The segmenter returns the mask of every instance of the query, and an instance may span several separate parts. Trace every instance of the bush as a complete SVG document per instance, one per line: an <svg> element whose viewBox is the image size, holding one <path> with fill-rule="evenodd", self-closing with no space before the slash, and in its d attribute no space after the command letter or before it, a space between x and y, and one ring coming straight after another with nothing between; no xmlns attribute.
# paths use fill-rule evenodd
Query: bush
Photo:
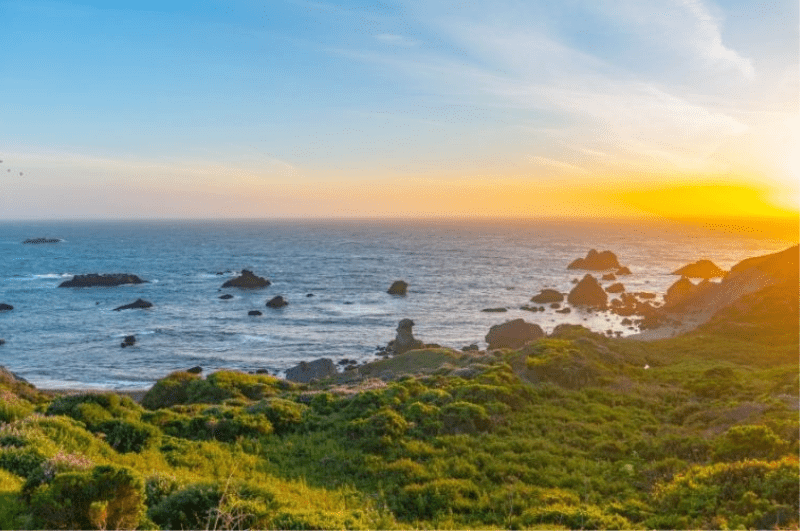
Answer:
<svg viewBox="0 0 800 531"><path fill-rule="evenodd" d="M32 496L30 505L35 525L51 529L133 529L138 526L144 515L144 483L131 469L111 466L99 466L90 471L57 474L50 483L39 487Z"/></svg>
<svg viewBox="0 0 800 531"><path fill-rule="evenodd" d="M733 461L748 459L763 459L770 460L778 458L788 449L789 444L778 437L770 428L760 425L732 426L718 441L714 453L715 457L720 460Z"/></svg>
<svg viewBox="0 0 800 531"><path fill-rule="evenodd" d="M163 529L209 529L213 518L213 511L218 508L222 494L216 484L194 484L172 493L165 497L148 511L148 517Z"/></svg>
<svg viewBox="0 0 800 531"><path fill-rule="evenodd" d="M44 462L46 458L35 448L15 448L0 448L0 468L4 469L18 476L27 477L34 473Z"/></svg>
<svg viewBox="0 0 800 531"><path fill-rule="evenodd" d="M139 452L144 448L157 439L160 434L158 429L138 421L112 420L108 420L98 425L96 430L106 435L105 439L108 444L117 451L122 453L133 452Z"/></svg>
<svg viewBox="0 0 800 531"><path fill-rule="evenodd" d="M198 375L182 371L178 371L170 374L166 377L157 381L154 385L145 395L142 400L142 407L152 410L170 407L174 405L187 403L188 399L187 394L187 388L190 383L200 379Z"/></svg>
<svg viewBox="0 0 800 531"><path fill-rule="evenodd" d="M468 479L437 479L427 483L406 485L392 502L397 517L404 520L431 519L453 512L469 513L480 509L479 504L480 492L477 486Z"/></svg>
<svg viewBox="0 0 800 531"><path fill-rule="evenodd" d="M358 419L350 422L347 429L349 438L357 440L366 451L379 451L383 445L391 444L404 435L409 426L407 421L399 414L386 406L366 419Z"/></svg>
<svg viewBox="0 0 800 531"><path fill-rule="evenodd" d="M479 405L468 402L458 401L449 404L443 407L441 417L444 433L453 434L473 434L486 431L491 427L491 420L485 408Z"/></svg>
<svg viewBox="0 0 800 531"><path fill-rule="evenodd" d="M276 433L281 434L286 433L297 426L302 422L304 412L308 410L308 406L293 401L277 398L268 398L261 401L248 408L248 412L255 415L259 414L264 415L274 427Z"/></svg>

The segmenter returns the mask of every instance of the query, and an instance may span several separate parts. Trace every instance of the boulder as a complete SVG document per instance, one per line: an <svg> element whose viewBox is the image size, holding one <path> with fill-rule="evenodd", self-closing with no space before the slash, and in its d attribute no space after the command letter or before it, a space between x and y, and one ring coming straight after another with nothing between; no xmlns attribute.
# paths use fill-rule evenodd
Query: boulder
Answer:
<svg viewBox="0 0 800 531"><path fill-rule="evenodd" d="M501 307L497 307L499 308L486 308L481 310L482 312L491 313L500 313L507 312L507 308Z"/></svg>
<svg viewBox="0 0 800 531"><path fill-rule="evenodd" d="M262 277L257 276L251 271L245 269L241 271L241 275L225 282L222 286L222 288L226 288L233 287L245 289L255 289L267 287L272 284L270 281Z"/></svg>
<svg viewBox="0 0 800 531"><path fill-rule="evenodd" d="M132 274L89 274L85 275L76 275L71 279L63 282L57 287L110 287L128 284L139 284L147 282Z"/></svg>
<svg viewBox="0 0 800 531"><path fill-rule="evenodd" d="M616 280L616 276L612 273L607 273L602 276L601 280L606 281L612 281Z"/></svg>
<svg viewBox="0 0 800 531"><path fill-rule="evenodd" d="M622 266L616 270L616 275L619 276L629 275L632 274L629 268L624 266Z"/></svg>
<svg viewBox="0 0 800 531"><path fill-rule="evenodd" d="M118 311L130 309L143 309L150 308L154 305L150 302L144 300L140 298L132 303L115 308L114 307L114 311Z"/></svg>
<svg viewBox="0 0 800 531"><path fill-rule="evenodd" d="M571 308L569 307L564 307L564 308L557 310L556 309L556 313L567 314L571 312Z"/></svg>
<svg viewBox="0 0 800 531"><path fill-rule="evenodd" d="M203 369L199 366L196 366L186 370L187 373L194 374L198 374L202 373Z"/></svg>
<svg viewBox="0 0 800 531"><path fill-rule="evenodd" d="M301 362L296 366L291 368L286 371L286 380L301 383L307 383L314 379L321 379L336 374L336 367L333 361L328 358L321 358L311 362Z"/></svg>
<svg viewBox="0 0 800 531"><path fill-rule="evenodd" d="M576 306L582 306L601 309L606 307L608 298L606 293L595 278L591 274L586 274L583 278L570 292L568 296L569 303Z"/></svg>
<svg viewBox="0 0 800 531"><path fill-rule="evenodd" d="M220 296L219 295L219 299L224 300L229 300L233 298L234 297L230 294L224 294Z"/></svg>
<svg viewBox="0 0 800 531"><path fill-rule="evenodd" d="M529 301L541 304L550 303L562 302L564 299L564 295L560 292L556 290L550 289L542 289L540 293L532 297Z"/></svg>
<svg viewBox="0 0 800 531"><path fill-rule="evenodd" d="M523 319L516 319L498 325L492 326L485 338L489 349L506 348L519 348L531 341L544 337L544 333L540 326L535 324L525 322Z"/></svg>
<svg viewBox="0 0 800 531"><path fill-rule="evenodd" d="M418 349L423 347L423 342L420 341L414 338L412 329L415 323L410 319L402 319L398 324L396 336L393 342L392 347L395 353L401 354L410 350Z"/></svg>
<svg viewBox="0 0 800 531"><path fill-rule="evenodd" d="M703 259L678 269L671 274L676 275L680 275L689 278L700 278L707 279L721 277L725 276L725 272L709 260Z"/></svg>
<svg viewBox="0 0 800 531"><path fill-rule="evenodd" d="M621 293L625 291L625 288L623 284L619 283L614 283L606 288L606 292L609 293Z"/></svg>
<svg viewBox="0 0 800 531"><path fill-rule="evenodd" d="M129 336L125 336L125 337L120 345L123 349L124 348L135 345L136 341L136 339L134 335L127 335Z"/></svg>
<svg viewBox="0 0 800 531"><path fill-rule="evenodd" d="M0 311L9 311L14 309L15 308L11 305L4 303L0 303Z"/></svg>
<svg viewBox="0 0 800 531"><path fill-rule="evenodd" d="M288 305L288 303L282 296L278 295L266 302L266 306L270 308L281 308Z"/></svg>
<svg viewBox="0 0 800 531"><path fill-rule="evenodd" d="M669 287L664 297L665 308L672 308L687 300L693 293L696 287L687 277L682 277Z"/></svg>
<svg viewBox="0 0 800 531"><path fill-rule="evenodd" d="M618 269L622 267L619 263L615 254L610 251L603 251L599 252L592 248L587 254L585 258L579 258L575 260L568 265L567 269L581 269L598 271L612 269Z"/></svg>
<svg viewBox="0 0 800 531"><path fill-rule="evenodd" d="M407 292L408 285L404 280L398 280L393 282L387 291L390 295L394 295L405 296Z"/></svg>
<svg viewBox="0 0 800 531"><path fill-rule="evenodd" d="M557 309L561 307L560 303L552 303L548 306L552 309Z"/></svg>
<svg viewBox="0 0 800 531"><path fill-rule="evenodd" d="M250 310L252 311L248 311L248 316L260 316L264 314L260 311L256 310Z"/></svg>
<svg viewBox="0 0 800 531"><path fill-rule="evenodd" d="M0 339L0 345L4 345L5 344L5 340L1 338Z"/></svg>

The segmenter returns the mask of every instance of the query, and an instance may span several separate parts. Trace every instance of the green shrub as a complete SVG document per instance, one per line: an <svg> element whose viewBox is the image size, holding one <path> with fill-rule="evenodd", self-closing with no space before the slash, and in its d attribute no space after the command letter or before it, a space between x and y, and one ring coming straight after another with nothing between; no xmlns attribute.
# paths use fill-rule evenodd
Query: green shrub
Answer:
<svg viewBox="0 0 800 531"><path fill-rule="evenodd" d="M402 416L386 406L365 419L357 419L349 423L347 430L349 437L358 441L366 450L379 450L383 444L391 444L405 434L409 427L408 423Z"/></svg>
<svg viewBox="0 0 800 531"><path fill-rule="evenodd" d="M444 478L420 484L405 485L396 498L390 501L397 517L404 520L411 521L418 519L432 519L450 513L467 513L480 510L479 504L480 490L471 480Z"/></svg>
<svg viewBox="0 0 800 531"><path fill-rule="evenodd" d="M486 431L491 427L491 419L485 408L479 405L468 402L460 401L456 401L443 407L441 411L441 418L444 432L450 434L473 434Z"/></svg>
<svg viewBox="0 0 800 531"><path fill-rule="evenodd" d="M194 484L169 494L148 510L148 517L163 529L209 529L214 517L213 511L218 508L222 494L217 484Z"/></svg>
<svg viewBox="0 0 800 531"><path fill-rule="evenodd" d="M0 423L10 423L24 418L31 414L34 410L34 405L25 400L20 399L13 395L6 396L0 393Z"/></svg>
<svg viewBox="0 0 800 531"><path fill-rule="evenodd" d="M90 427L112 418L138 419L142 409L128 397L121 396L114 393L87 393L73 395L61 396L52 401L45 412L48 416L61 415L68 416L85 424Z"/></svg>
<svg viewBox="0 0 800 531"><path fill-rule="evenodd" d="M69 472L55 475L50 482L38 488L32 495L30 505L35 525L50 529L133 529L137 527L144 516L144 484L140 477L130 469L111 466L98 466L90 471L78 472Z"/></svg>
<svg viewBox="0 0 800 531"><path fill-rule="evenodd" d="M266 417L274 427L276 433L281 434L286 433L301 424L305 411L308 410L308 406L293 401L277 398L267 398L251 406L246 410L253 415L265 415Z"/></svg>
<svg viewBox="0 0 800 531"><path fill-rule="evenodd" d="M29 476L39 469L46 459L44 455L42 455L38 449L29 447L17 448L12 447L8 448L0 448L0 468L4 469L18 476L25 477Z"/></svg>
<svg viewBox="0 0 800 531"><path fill-rule="evenodd" d="M789 444L781 439L768 427L761 425L745 425L731 427L718 441L714 453L717 459L729 461L737 461L747 459L761 459L770 460L775 459L784 454L789 449Z"/></svg>
<svg viewBox="0 0 800 531"><path fill-rule="evenodd" d="M142 406L147 409L153 410L162 408L166 408L174 405L187 403L188 399L187 394L187 388L190 383L199 380L201 376L183 371L178 371L170 374L166 377L157 381L154 385L145 395L142 400Z"/></svg>
<svg viewBox="0 0 800 531"><path fill-rule="evenodd" d="M105 434L105 439L108 444L117 451L122 453L133 452L139 452L144 448L157 439L160 434L158 429L154 427L139 421L128 421L115 419L102 422L96 427L97 431Z"/></svg>

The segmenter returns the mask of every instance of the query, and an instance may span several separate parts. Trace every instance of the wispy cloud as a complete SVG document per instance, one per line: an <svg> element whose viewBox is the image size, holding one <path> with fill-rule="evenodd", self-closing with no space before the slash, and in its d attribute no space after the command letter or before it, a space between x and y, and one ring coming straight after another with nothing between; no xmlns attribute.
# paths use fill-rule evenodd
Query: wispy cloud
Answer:
<svg viewBox="0 0 800 531"><path fill-rule="evenodd" d="M393 34L389 33L385 33L374 36L376 39L386 44L394 46L409 47L415 46L419 43L417 40L411 39L402 35Z"/></svg>

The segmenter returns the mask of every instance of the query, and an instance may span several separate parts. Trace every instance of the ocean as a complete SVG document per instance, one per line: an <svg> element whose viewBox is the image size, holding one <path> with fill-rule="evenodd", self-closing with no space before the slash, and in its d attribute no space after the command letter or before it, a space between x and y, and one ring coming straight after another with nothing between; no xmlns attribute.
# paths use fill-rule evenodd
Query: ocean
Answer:
<svg viewBox="0 0 800 531"><path fill-rule="evenodd" d="M0 302L13 305L13 311L0 312L0 363L40 388L143 389L170 372L199 365L207 372L223 368L251 371L262 369L279 374L300 362L323 357L364 361L376 359L376 348L393 339L398 321L408 317L415 322L414 335L424 342L459 348L475 343L485 348L484 336L491 326L517 317L538 324L548 333L559 323L578 323L597 331L633 332L613 314L573 311L565 316L552 309L534 313L519 309L544 287L568 292L585 271L567 271L566 266L592 249L613 251L634 274L619 279L628 290L662 293L678 278L669 273L687 263L706 257L725 269L745 258L784 249L796 242L748 234L735 234L671 222L443 220L431 221L262 221L128 221L0 222ZM133 273L149 283L108 288L56 288L77 273ZM221 289L222 283L247 268L273 282L261 290ZM399 279L409 282L408 295L399 298L385 293L392 282ZM112 311L141 297L155 305L147 310ZM281 294L290 304L282 309L265 308L266 300ZM60 238L57 244L22 244L26 238ZM138 339L135 347L120 348L121 340L132 333ZM507 307L506 313L486 313L481 309ZM264 312L260 317L247 316L250 309ZM218 299L225 292L234 296L229 300Z"/></svg>

